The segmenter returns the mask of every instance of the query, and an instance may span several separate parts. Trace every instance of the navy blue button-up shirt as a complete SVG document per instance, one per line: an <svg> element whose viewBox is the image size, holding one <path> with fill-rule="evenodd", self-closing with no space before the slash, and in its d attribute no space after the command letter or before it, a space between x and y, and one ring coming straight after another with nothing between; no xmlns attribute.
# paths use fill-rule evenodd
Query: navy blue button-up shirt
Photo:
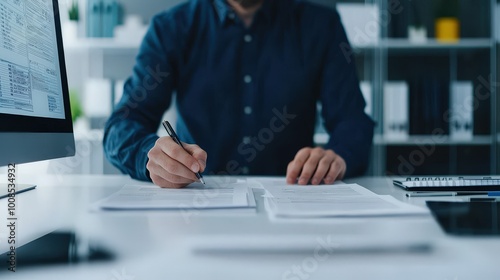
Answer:
<svg viewBox="0 0 500 280"><path fill-rule="evenodd" d="M301 148L313 145L317 102L321 101L324 124L330 136L326 148L331 149L344 158L347 165L347 176L363 174L368 162L373 134L373 122L364 112L365 103L360 91L354 63L349 53L346 35L336 11L298 0L266 0L248 29L223 0L192 0L160 14L154 18L140 49L132 76L125 84L124 95L106 124L104 146L107 157L119 169L137 179L150 180L146 167L148 151L154 146L162 116L171 104L173 93L177 94L178 119L177 132L184 142L195 143L208 152L208 160L205 174L224 174L285 175L287 165Z"/></svg>

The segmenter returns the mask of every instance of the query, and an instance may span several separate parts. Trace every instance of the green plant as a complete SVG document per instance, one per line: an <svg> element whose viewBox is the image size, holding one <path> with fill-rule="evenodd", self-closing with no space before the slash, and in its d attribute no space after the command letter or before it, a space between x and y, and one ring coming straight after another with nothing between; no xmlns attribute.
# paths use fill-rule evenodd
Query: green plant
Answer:
<svg viewBox="0 0 500 280"><path fill-rule="evenodd" d="M78 93L76 90L70 90L70 106L73 124L76 120L84 115L82 107Z"/></svg>
<svg viewBox="0 0 500 280"><path fill-rule="evenodd" d="M70 7L68 13L69 11L69 19L72 21L79 21L79 11L78 0L73 0Z"/></svg>
<svg viewBox="0 0 500 280"><path fill-rule="evenodd" d="M459 0L437 0L435 1L436 7L436 18L452 17L457 18L459 15Z"/></svg>

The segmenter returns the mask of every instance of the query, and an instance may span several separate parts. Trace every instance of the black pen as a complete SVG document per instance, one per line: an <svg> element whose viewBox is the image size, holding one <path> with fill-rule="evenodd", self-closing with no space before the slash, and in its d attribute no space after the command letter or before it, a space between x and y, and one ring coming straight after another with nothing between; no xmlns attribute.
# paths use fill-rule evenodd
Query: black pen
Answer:
<svg viewBox="0 0 500 280"><path fill-rule="evenodd" d="M182 143L179 139L176 133L168 121L165 121L162 123L165 129L171 138L187 152ZM200 181L202 183L205 185L205 182L200 172L196 172L195 174L196 176Z"/></svg>

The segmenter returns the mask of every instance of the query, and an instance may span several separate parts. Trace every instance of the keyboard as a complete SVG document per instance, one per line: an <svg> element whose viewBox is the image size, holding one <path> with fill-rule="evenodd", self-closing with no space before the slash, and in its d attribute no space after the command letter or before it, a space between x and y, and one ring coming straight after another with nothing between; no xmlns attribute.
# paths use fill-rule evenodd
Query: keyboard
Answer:
<svg viewBox="0 0 500 280"><path fill-rule="evenodd" d="M451 191L474 192L500 191L500 177L409 177L405 179L393 180L394 185L401 187L406 190L411 191Z"/></svg>

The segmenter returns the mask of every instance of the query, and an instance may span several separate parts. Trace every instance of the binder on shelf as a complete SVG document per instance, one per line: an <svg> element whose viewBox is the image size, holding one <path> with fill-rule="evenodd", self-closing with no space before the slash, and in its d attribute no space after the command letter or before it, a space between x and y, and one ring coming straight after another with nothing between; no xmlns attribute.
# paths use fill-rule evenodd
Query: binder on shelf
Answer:
<svg viewBox="0 0 500 280"><path fill-rule="evenodd" d="M103 2L102 19L102 37L108 37L106 38L113 37L114 35L114 28L116 27L118 20L118 4L116 0L102 0Z"/></svg>
<svg viewBox="0 0 500 280"><path fill-rule="evenodd" d="M365 113L370 116L372 116L373 100L372 87L370 82L366 81L362 81L360 84L360 88L366 104L365 109Z"/></svg>
<svg viewBox="0 0 500 280"><path fill-rule="evenodd" d="M102 1L100 0L88 0L87 3L87 16L86 20L87 24L87 37L102 37L101 27L102 25L102 16L101 18L102 10Z"/></svg>
<svg viewBox="0 0 500 280"><path fill-rule="evenodd" d="M411 24L410 19L411 12L415 9L410 5L412 0L402 0L400 4L404 8L397 12L391 14L391 18L388 22L387 30L389 38L408 38L408 28Z"/></svg>
<svg viewBox="0 0 500 280"><path fill-rule="evenodd" d="M449 134L449 123L446 119L449 113L450 106L449 102L450 92L450 82L448 78L438 74L430 72L425 74L420 77L412 79L410 85L410 101L411 105L410 110L410 134L415 135L430 135L434 134L438 131L442 134Z"/></svg>
<svg viewBox="0 0 500 280"><path fill-rule="evenodd" d="M440 129L447 134L449 133L449 126L446 122L444 117L446 112L450 109L449 102L449 79L440 75L431 76L424 84L424 93L426 96L426 102L424 102L424 118L426 126L425 134L434 134L435 131Z"/></svg>
<svg viewBox="0 0 500 280"><path fill-rule="evenodd" d="M473 84L471 81L453 81L450 86L450 135L450 139L463 140L471 140L473 136Z"/></svg>
<svg viewBox="0 0 500 280"><path fill-rule="evenodd" d="M500 8L500 3L497 3L495 13L495 17L496 35L496 39L499 44L500 42Z"/></svg>
<svg viewBox="0 0 500 280"><path fill-rule="evenodd" d="M409 93L408 84L404 81L392 81L384 83L384 108L383 112L384 122L384 137L388 139L407 139L409 134L409 104L408 99Z"/></svg>
<svg viewBox="0 0 500 280"><path fill-rule="evenodd" d="M87 23L87 37L96 38L109 37L113 37L115 28L118 23L119 13L119 3L115 0L88 0L87 5L86 19Z"/></svg>

